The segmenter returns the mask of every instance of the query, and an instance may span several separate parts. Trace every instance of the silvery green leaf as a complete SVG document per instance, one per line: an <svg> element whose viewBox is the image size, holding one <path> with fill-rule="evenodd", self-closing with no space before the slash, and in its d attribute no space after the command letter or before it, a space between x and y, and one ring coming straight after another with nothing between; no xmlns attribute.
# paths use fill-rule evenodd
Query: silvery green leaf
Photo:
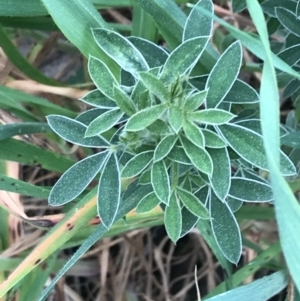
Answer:
<svg viewBox="0 0 300 301"><path fill-rule="evenodd" d="M182 229L182 223L181 208L180 203L176 196L175 192L173 192L170 198L169 206L166 206L165 210L164 219L165 228L168 235L171 240L172 240L175 244L180 237L180 236Z"/></svg>
<svg viewBox="0 0 300 301"><path fill-rule="evenodd" d="M240 70L241 63L242 57L242 50L241 45L239 41L232 44L221 56L218 60L213 68L210 73L206 83L206 89L209 89L206 99L206 104L207 108L215 108L219 105L231 88L235 81L237 77Z"/></svg>
<svg viewBox="0 0 300 301"><path fill-rule="evenodd" d="M123 168L121 172L122 179L123 178L130 178L135 176L139 174L149 165L153 158L153 151L146 151L141 153L140 153L135 156L130 160L129 160Z"/></svg>
<svg viewBox="0 0 300 301"><path fill-rule="evenodd" d="M97 108L93 108L93 109L85 111L77 116L75 119L77 121L81 123L82 123L87 126L95 119L99 116L109 111L109 109Z"/></svg>
<svg viewBox="0 0 300 301"><path fill-rule="evenodd" d="M165 136L158 144L155 150L154 155L154 162L160 161L161 160L167 156L174 146L177 140L177 136L175 135L167 135L169 136Z"/></svg>
<svg viewBox="0 0 300 301"><path fill-rule="evenodd" d="M164 104L159 104L142 110L133 115L128 121L125 128L126 131L132 131L130 132L139 131L143 129L144 129L150 125L160 117L166 109L166 105Z"/></svg>
<svg viewBox="0 0 300 301"><path fill-rule="evenodd" d="M104 52L114 60L123 69L127 71L136 76L138 76L138 72L147 71L149 67L145 59L142 55L132 43L127 39L118 33L114 31L103 29L92 29L93 36L96 42Z"/></svg>
<svg viewBox="0 0 300 301"><path fill-rule="evenodd" d="M99 107L97 108L109 109L116 108L117 106L117 104L111 99L106 96L97 89L91 91L80 99L81 100L86 103L92 106Z"/></svg>
<svg viewBox="0 0 300 301"><path fill-rule="evenodd" d="M108 230L114 222L117 213L119 208L120 203L121 187L121 181L119 167L117 159L116 154L111 154L106 163L101 174L98 187L98 193L97 210L102 223Z"/></svg>
<svg viewBox="0 0 300 301"><path fill-rule="evenodd" d="M160 204L160 201L154 192L151 192L142 198L138 204L136 210L137 213L145 213L150 211L156 207Z"/></svg>
<svg viewBox="0 0 300 301"><path fill-rule="evenodd" d="M182 229L180 234L180 238L184 236L188 233L194 228L199 219L200 218L190 212L186 207L183 207L181 211L182 221Z"/></svg>
<svg viewBox="0 0 300 301"><path fill-rule="evenodd" d="M234 198L245 202L269 202L273 200L273 193L270 185L255 180L238 177L234 177L231 181L231 186L229 191L229 195Z"/></svg>
<svg viewBox="0 0 300 301"><path fill-rule="evenodd" d="M116 86L114 86L114 99L119 108L125 113L130 116L136 113L136 109L130 97L120 89Z"/></svg>
<svg viewBox="0 0 300 301"><path fill-rule="evenodd" d="M202 132L204 136L205 141L205 145L206 147L215 148L222 148L226 146L227 145L220 136L219 136L214 132L210 130L204 129L202 129Z"/></svg>
<svg viewBox="0 0 300 301"><path fill-rule="evenodd" d="M288 30L297 36L300 36L300 21L295 14L291 11L287 9L280 7L276 7L275 9L276 15L281 24Z"/></svg>
<svg viewBox="0 0 300 301"><path fill-rule="evenodd" d="M236 153L245 160L254 165L265 170L268 170L267 158L265 153L262 136L253 131L235 124L226 124L218 127L222 134L224 138ZM281 171L283 175L287 176L294 175L296 171L294 165L286 155L281 151L280 158Z"/></svg>
<svg viewBox="0 0 300 301"><path fill-rule="evenodd" d="M219 247L225 257L232 263L237 264L241 256L242 250L242 246L241 235L239 227L237 222L227 203L225 202L221 202L212 191L210 205L211 224L214 236Z"/></svg>
<svg viewBox="0 0 300 301"><path fill-rule="evenodd" d="M88 66L89 74L94 83L99 90L106 96L111 99L114 99L114 95L113 90L114 85L118 85L118 83L109 69L102 61L92 56L89 57Z"/></svg>
<svg viewBox="0 0 300 301"><path fill-rule="evenodd" d="M227 94L223 100L224 102L237 103L246 104L251 103L255 103L259 102L259 96L257 92L251 86L244 82L238 79L236 79L236 80Z"/></svg>
<svg viewBox="0 0 300 301"><path fill-rule="evenodd" d="M164 65L163 69L161 73L161 80L165 83L169 84L173 82L180 76L184 74L189 70L196 64L198 60L205 48L208 42L208 37L197 37L185 41L172 51Z"/></svg>
<svg viewBox="0 0 300 301"><path fill-rule="evenodd" d="M230 187L231 179L231 170L230 159L226 148L211 149L207 149L214 166L212 175L210 178L210 182L213 189L218 198L223 201L227 195Z"/></svg>
<svg viewBox="0 0 300 301"><path fill-rule="evenodd" d="M227 197L226 201L231 211L231 212L235 213L236 212L242 207L243 203L241 200L235 199L229 196L230 197Z"/></svg>
<svg viewBox="0 0 300 301"><path fill-rule="evenodd" d="M294 45L290 47L286 48L279 53L278 56L280 58L285 61L285 62L291 66L295 65L300 60L299 56L300 46L298 43L298 45Z"/></svg>
<svg viewBox="0 0 300 301"><path fill-rule="evenodd" d="M199 108L204 102L206 98L207 92L207 90L203 90L205 91L200 91L188 96L185 100L185 105L184 107L185 111L193 111Z"/></svg>
<svg viewBox="0 0 300 301"><path fill-rule="evenodd" d="M86 137L92 137L100 134L112 128L122 117L124 113L119 109L115 109L107 112L99 116L90 123L86 131L85 136Z"/></svg>
<svg viewBox="0 0 300 301"><path fill-rule="evenodd" d="M183 124L183 128L185 135L192 143L201 148L204 148L204 137L201 129L196 125L188 120L184 120Z"/></svg>
<svg viewBox="0 0 300 301"><path fill-rule="evenodd" d="M284 7L284 8L293 12L295 12L297 4L297 1L291 0L287 0L283 1L279 0L265 0L261 5L264 12L270 16L274 17L278 17L277 16L275 11L276 7Z"/></svg>
<svg viewBox="0 0 300 301"><path fill-rule="evenodd" d="M147 170L143 172L139 178L139 184L142 185L151 184L151 169L147 169Z"/></svg>
<svg viewBox="0 0 300 301"><path fill-rule="evenodd" d="M191 161L186 154L183 148L175 145L169 154L168 153L168 158L172 160L173 161L183 164L191 165L192 163Z"/></svg>
<svg viewBox="0 0 300 301"><path fill-rule="evenodd" d="M205 149L197 147L197 146L192 143L186 138L182 136L181 135L180 139L184 150L186 154L191 161L197 169L198 169L204 173L210 175L212 175L213 169L213 164L211 159L208 153Z"/></svg>
<svg viewBox="0 0 300 301"><path fill-rule="evenodd" d="M171 134L171 131L167 124L162 120L160 119L155 120L152 124L147 127L153 134L163 136Z"/></svg>
<svg viewBox="0 0 300 301"><path fill-rule="evenodd" d="M211 0L200 0L195 4L188 17L186 21L183 33L183 37L182 40L184 41L196 37L211 36L212 27L213 23L213 19L201 13L199 9L199 7L204 9L212 13L213 13L213 4ZM201 26L198 25L201 24Z"/></svg>
<svg viewBox="0 0 300 301"><path fill-rule="evenodd" d="M155 44L148 40L140 38L141 37L133 37L133 36L128 38L131 43L138 49L143 56L147 62L150 68L161 66L164 64L168 57L168 53L161 47Z"/></svg>
<svg viewBox="0 0 300 301"><path fill-rule="evenodd" d="M210 190L209 185L204 185L206 186L202 187L195 192L195 196L200 200L200 202L208 208L208 206L207 206L210 195Z"/></svg>
<svg viewBox="0 0 300 301"><path fill-rule="evenodd" d="M164 83L156 77L150 73L142 72L140 75L142 81L145 86L150 92L151 93L155 94L162 102L167 102L169 101L171 96L167 88L166 88Z"/></svg>
<svg viewBox="0 0 300 301"><path fill-rule="evenodd" d="M164 161L160 161L153 164L151 170L151 183L154 191L157 196L160 200L162 202L167 205L169 204L170 194L170 182L168 173L167 168Z"/></svg>
<svg viewBox="0 0 300 301"><path fill-rule="evenodd" d="M188 191L178 187L177 186L176 193L178 197L187 209L193 214L203 219L209 219L209 214L205 206L201 203L197 197Z"/></svg>
<svg viewBox="0 0 300 301"><path fill-rule="evenodd" d="M55 133L61 137L69 142L79 145L88 147L105 148L109 147L109 143L101 136L85 138L85 134L87 126L77 121L67 117L56 115L48 115L47 120L49 125Z"/></svg>
<svg viewBox="0 0 300 301"><path fill-rule="evenodd" d="M188 118L196 122L204 124L217 125L221 125L227 123L235 117L235 115L227 111L218 109L204 109L206 110L201 110L193 112L188 113Z"/></svg>
<svg viewBox="0 0 300 301"><path fill-rule="evenodd" d="M171 106L168 111L168 117L170 125L176 134L178 133L181 128L183 121L184 112L178 107L176 106Z"/></svg>
<svg viewBox="0 0 300 301"><path fill-rule="evenodd" d="M52 189L50 193L48 201L51 206L57 206L65 204L73 200L83 192L100 170L105 162L107 158L108 152L106 151L88 157L80 161L75 164L65 172L55 184Z"/></svg>

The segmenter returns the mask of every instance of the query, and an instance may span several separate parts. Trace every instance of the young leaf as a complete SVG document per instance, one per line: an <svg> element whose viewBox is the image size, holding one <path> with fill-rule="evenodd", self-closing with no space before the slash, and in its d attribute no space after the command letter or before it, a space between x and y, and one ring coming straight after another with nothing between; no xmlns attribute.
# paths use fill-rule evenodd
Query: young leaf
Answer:
<svg viewBox="0 0 300 301"><path fill-rule="evenodd" d="M204 136L205 140L205 145L206 147L215 148L222 148L226 146L227 145L217 134L212 131L206 129L202 129L202 132Z"/></svg>
<svg viewBox="0 0 300 301"><path fill-rule="evenodd" d="M145 213L150 211L159 205L161 202L153 191L142 198L140 202L138 204L136 210L137 213Z"/></svg>
<svg viewBox="0 0 300 301"><path fill-rule="evenodd" d="M98 137L85 138L85 133L87 128L84 124L70 118L62 116L56 115L51 115L46 117L49 125L55 133L61 137L69 142L79 145L88 147L105 148L109 147L109 143L102 137L96 136Z"/></svg>
<svg viewBox="0 0 300 301"><path fill-rule="evenodd" d="M132 36L127 39L140 51L140 52L143 56L147 62L150 68L159 67L163 65L167 59L168 57L168 53L162 48L148 40L138 37Z"/></svg>
<svg viewBox="0 0 300 301"><path fill-rule="evenodd" d="M89 57L88 66L89 74L94 83L99 90L106 96L111 99L113 99L114 98L113 87L118 84L116 80L111 72L107 66L100 60L92 56Z"/></svg>
<svg viewBox="0 0 300 301"><path fill-rule="evenodd" d="M169 122L172 128L176 134L178 133L181 128L183 121L183 112L180 108L175 106L171 106L168 111L169 115L168 113Z"/></svg>
<svg viewBox="0 0 300 301"><path fill-rule="evenodd" d="M172 240L175 244L180 237L180 236L182 229L182 222L181 209L179 201L176 196L174 192L173 192L170 198L169 206L166 206L164 217L165 228L168 235L171 240Z"/></svg>
<svg viewBox="0 0 300 301"><path fill-rule="evenodd" d="M161 160L167 156L174 146L177 140L177 136L175 135L169 135L167 136L166 136L160 141L155 150L154 155L154 162L160 161Z"/></svg>
<svg viewBox="0 0 300 301"><path fill-rule="evenodd" d="M94 106L100 108L109 109L116 108L117 106L117 104L111 99L107 97L97 89L91 91L80 99L82 101L92 106Z"/></svg>
<svg viewBox="0 0 300 301"><path fill-rule="evenodd" d="M92 29L93 36L96 42L104 52L114 60L123 69L135 76L138 76L138 72L147 71L149 67L143 56L129 40L125 38L121 35L113 31L108 30L104 29Z"/></svg>
<svg viewBox="0 0 300 301"><path fill-rule="evenodd" d="M86 131L85 136L86 137L92 137L100 134L112 128L122 117L124 113L119 109L114 109L116 110L112 110L108 111L101 115L91 122Z"/></svg>
<svg viewBox="0 0 300 301"><path fill-rule="evenodd" d="M251 86L244 82L238 79L236 79L236 80L227 94L223 100L224 102L237 103L246 104L251 103L255 103L259 102L259 96L257 92Z"/></svg>
<svg viewBox="0 0 300 301"><path fill-rule="evenodd" d="M184 28L183 37L183 41L196 37L211 36L211 34L213 22L212 18L202 14L199 9L200 6L202 8L213 13L213 4L211 0L200 0L195 4L188 17ZM201 24L201 26L198 25Z"/></svg>
<svg viewBox="0 0 300 301"><path fill-rule="evenodd" d="M192 163L189 158L186 154L183 148L175 145L174 147L168 155L168 158L171 159L171 160L182 164L191 165Z"/></svg>
<svg viewBox="0 0 300 301"><path fill-rule="evenodd" d="M49 196L48 201L50 205L55 206L59 206L67 203L73 200L80 195L98 173L105 162L107 158L108 152L106 151L91 156L84 159L80 161L75 164L63 174L53 187Z"/></svg>
<svg viewBox="0 0 300 301"><path fill-rule="evenodd" d="M214 236L220 249L225 257L232 263L237 264L240 258L242 250L242 244L240 230L237 222L234 216L228 206L226 202L221 202L212 191L210 206L211 224Z"/></svg>
<svg viewBox="0 0 300 301"><path fill-rule="evenodd" d="M169 204L170 194L170 184L168 172L165 164L164 161L160 161L153 164L151 170L151 183L153 187L153 189L155 193L160 200L162 202L167 205Z"/></svg>
<svg viewBox="0 0 300 301"><path fill-rule="evenodd" d="M183 136L181 136L180 139L184 150L186 154L191 161L195 166L198 169L204 173L210 175L212 175L213 169L213 164L211 159L209 155L205 149L197 147L186 138Z"/></svg>
<svg viewBox="0 0 300 301"><path fill-rule="evenodd" d="M209 214L205 206L199 201L197 197L196 197L191 193L190 192L185 190L178 187L177 186L176 192L179 198L186 208L193 214L200 218L205 219L209 219Z"/></svg>
<svg viewBox="0 0 300 301"><path fill-rule="evenodd" d="M218 109L206 109L204 110L203 110L192 112L188 114L188 118L196 122L204 124L217 125L221 125L227 123L235 117L235 115L227 111L222 110Z"/></svg>
<svg viewBox="0 0 300 301"><path fill-rule="evenodd" d="M153 158L153 151L146 151L138 154L126 163L126 164L122 170L121 174L122 178L130 178L135 176L139 174L149 165Z"/></svg>
<svg viewBox="0 0 300 301"><path fill-rule="evenodd" d="M229 191L229 195L234 198L242 201L249 202L269 202L273 200L273 194L272 190L270 186L264 183L249 179L238 177L234 177L231 182L231 186Z"/></svg>
<svg viewBox="0 0 300 301"><path fill-rule="evenodd" d="M216 195L219 199L223 201L227 195L230 187L231 179L231 172L230 159L226 148L221 148L217 149L207 149L214 166L212 175L210 178L210 182L213 189Z"/></svg>
<svg viewBox="0 0 300 301"><path fill-rule="evenodd" d="M103 225L108 229L109 229L114 222L117 213L119 208L120 203L121 185L120 173L117 158L115 154L111 154L106 163L101 174L98 189L98 198L97 207L99 216Z"/></svg>
<svg viewBox="0 0 300 301"><path fill-rule="evenodd" d="M237 77L240 69L242 56L242 49L239 40L230 46L222 55L218 60L214 67L210 73L208 79L206 83L206 89L209 89L206 100L206 104L207 108L216 108L224 98L231 88Z"/></svg>
<svg viewBox="0 0 300 301"><path fill-rule="evenodd" d="M190 141L200 148L204 148L204 137L202 133L202 130L196 125L194 123L187 120L186 119L183 123L183 129L186 136Z"/></svg>
<svg viewBox="0 0 300 301"><path fill-rule="evenodd" d="M208 41L208 37L198 37L187 40L177 47L170 55L164 65L161 75L161 80L165 83L169 84L173 82L180 76L184 74L196 64L199 58L204 50L206 46Z"/></svg>
<svg viewBox="0 0 300 301"><path fill-rule="evenodd" d="M116 86L114 86L114 99L116 103L123 112L130 116L136 113L136 109L130 97L120 89Z"/></svg>
<svg viewBox="0 0 300 301"><path fill-rule="evenodd" d="M132 116L131 117L128 121L125 128L126 131L132 131L130 132L138 131L144 129L150 125L160 117L166 109L166 105L164 104L159 104L161 105L156 105L149 108L144 109L138 112Z"/></svg>
<svg viewBox="0 0 300 301"><path fill-rule="evenodd" d="M164 83L156 77L150 73L143 72L139 74L143 83L151 93L155 94L162 102L168 102L170 98L170 94L166 87Z"/></svg>
<svg viewBox="0 0 300 301"><path fill-rule="evenodd" d="M253 131L235 124L227 124L218 127L225 139L235 152L239 155L245 160L254 165L265 170L268 170L267 159L265 152L263 143L262 136ZM295 167L288 157L281 151L280 158L281 171L283 175L295 175Z"/></svg>
<svg viewBox="0 0 300 301"><path fill-rule="evenodd" d="M194 228L199 219L200 218L190 212L186 207L183 207L181 211L182 221L182 229L180 235L180 239L188 233Z"/></svg>
<svg viewBox="0 0 300 301"><path fill-rule="evenodd" d="M199 108L204 102L208 91L206 90L202 91L200 91L193 94L189 96L185 99L185 103L184 110L187 111L193 111Z"/></svg>

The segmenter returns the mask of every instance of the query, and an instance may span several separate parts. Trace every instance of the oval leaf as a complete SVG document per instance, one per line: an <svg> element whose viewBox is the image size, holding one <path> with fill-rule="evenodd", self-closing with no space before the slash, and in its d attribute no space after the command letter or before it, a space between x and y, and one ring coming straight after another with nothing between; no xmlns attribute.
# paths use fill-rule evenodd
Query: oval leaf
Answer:
<svg viewBox="0 0 300 301"><path fill-rule="evenodd" d="M221 125L227 123L235 117L235 115L227 111L219 109L208 109L206 110L202 110L190 113L189 113L188 117L192 120L196 122L204 124L217 125Z"/></svg>
<svg viewBox="0 0 300 301"><path fill-rule="evenodd" d="M169 135L167 136L166 136L160 141L155 150L154 157L154 162L160 161L162 159L167 156L174 146L177 140L177 136L175 135Z"/></svg>
<svg viewBox="0 0 300 301"><path fill-rule="evenodd" d="M92 106L98 107L100 108L109 109L116 108L117 106L117 105L114 101L107 97L97 89L91 91L83 97L80 100Z"/></svg>
<svg viewBox="0 0 300 301"><path fill-rule="evenodd" d="M108 159L102 171L99 183L98 190L98 197L97 208L99 216L103 225L108 229L109 229L114 222L119 206L120 202L121 186L120 173L116 155L112 154Z"/></svg>
<svg viewBox="0 0 300 301"><path fill-rule="evenodd" d="M193 123L187 120L183 122L183 129L186 136L192 143L201 148L205 147L204 146L204 137L200 128Z"/></svg>
<svg viewBox="0 0 300 301"><path fill-rule="evenodd" d="M175 132L176 133L178 133L181 128L183 121L183 117L184 113L179 107L173 106L169 109L168 114L169 122L172 128Z"/></svg>
<svg viewBox="0 0 300 301"><path fill-rule="evenodd" d="M115 85L114 90L114 99L119 108L125 113L130 116L136 113L136 109L130 97L123 91L117 87Z"/></svg>
<svg viewBox="0 0 300 301"><path fill-rule="evenodd" d="M207 92L207 90L203 90L205 91L200 91L193 94L189 96L185 99L185 105L184 107L185 111L193 111L199 108L204 102L206 98Z"/></svg>
<svg viewBox="0 0 300 301"><path fill-rule="evenodd" d="M192 230L195 226L199 220L199 217L198 217L190 212L186 207L183 207L181 212L182 220L182 230L180 236L180 238L184 236Z"/></svg>
<svg viewBox="0 0 300 301"><path fill-rule="evenodd" d="M287 29L295 35L298 36L300 36L300 21L295 14L291 11L287 9L280 7L276 7L275 9L276 15L281 24Z"/></svg>
<svg viewBox="0 0 300 301"><path fill-rule="evenodd" d="M107 157L108 153L106 150L106 152L102 152L86 158L80 161L75 164L63 174L53 187L49 196L48 203L53 206L57 206L65 204L73 200L83 192L100 170L104 163Z"/></svg>
<svg viewBox="0 0 300 301"><path fill-rule="evenodd" d="M84 138L87 127L82 123L67 117L56 115L51 115L46 117L49 125L55 133L61 137L69 142L79 145L89 147L104 148L108 148L109 144L104 138L97 136L98 137Z"/></svg>
<svg viewBox="0 0 300 301"><path fill-rule="evenodd" d="M183 148L178 146L174 146L174 147L168 155L168 158L171 159L171 160L182 164L191 165L192 163L189 158L186 154Z"/></svg>
<svg viewBox="0 0 300 301"><path fill-rule="evenodd" d="M159 205L161 202L153 191L142 198L140 202L138 204L136 210L137 213L145 213L150 211Z"/></svg>
<svg viewBox="0 0 300 301"><path fill-rule="evenodd" d="M155 193L160 200L162 202L166 204L167 205L169 204L170 194L170 184L169 177L166 166L164 162L165 161L160 161L153 164L151 170L151 183L153 187L153 189Z"/></svg>
<svg viewBox="0 0 300 301"><path fill-rule="evenodd" d="M205 140L205 145L206 147L215 148L222 148L226 146L227 145L217 134L212 131L206 129L202 129L202 132L204 136Z"/></svg>

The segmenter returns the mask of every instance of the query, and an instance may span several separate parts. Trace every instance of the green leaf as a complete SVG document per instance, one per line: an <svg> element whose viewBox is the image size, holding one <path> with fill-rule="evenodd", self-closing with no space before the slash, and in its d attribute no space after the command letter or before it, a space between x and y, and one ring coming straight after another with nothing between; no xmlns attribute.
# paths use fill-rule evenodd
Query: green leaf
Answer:
<svg viewBox="0 0 300 301"><path fill-rule="evenodd" d="M116 215L118 211L120 203L121 185L120 173L117 159L116 154L111 154L106 163L101 174L98 189L98 198L97 207L99 216L103 225L108 229L109 229L116 219Z"/></svg>
<svg viewBox="0 0 300 301"><path fill-rule="evenodd" d="M179 45L176 49L172 51L164 65L163 69L161 73L161 80L166 83L169 84L175 81L178 77L183 75L195 65L205 48L208 42L208 37L197 37L188 40Z"/></svg>
<svg viewBox="0 0 300 301"><path fill-rule="evenodd" d="M100 108L109 109L116 108L117 106L117 104L111 99L107 97L97 89L91 91L83 97L80 100L92 106L98 107Z"/></svg>
<svg viewBox="0 0 300 301"><path fill-rule="evenodd" d="M141 153L140 153L135 156L130 160L129 160L123 168L121 172L122 179L123 178L130 178L135 176L139 174L149 165L153 158L153 151L146 151Z"/></svg>
<svg viewBox="0 0 300 301"><path fill-rule="evenodd" d="M106 112L98 117L90 123L85 133L85 137L91 137L102 134L104 132L112 128L122 117L124 113L119 109L115 109Z"/></svg>
<svg viewBox="0 0 300 301"><path fill-rule="evenodd" d="M191 142L200 148L204 148L204 137L202 133L202 130L196 125L194 123L187 120L186 119L183 123L183 129L186 136Z"/></svg>
<svg viewBox="0 0 300 301"><path fill-rule="evenodd" d="M114 85L118 84L114 76L106 65L100 60L92 56L90 56L88 62L88 68L89 74L94 83L99 90L106 96L111 99L114 99L114 95L113 91Z"/></svg>
<svg viewBox="0 0 300 301"><path fill-rule="evenodd" d="M181 128L183 121L183 116L184 112L178 107L174 106L171 106L168 111L168 116L169 122L172 128L176 134L178 133Z"/></svg>
<svg viewBox="0 0 300 301"><path fill-rule="evenodd" d="M197 3L193 8L190 13L186 21L183 34L183 41L196 37L211 36L212 27L213 23L212 19L209 17L205 16L199 11L198 6L203 8L213 13L213 4L211 0L201 0L197 2ZM198 25L201 24L201 26Z"/></svg>
<svg viewBox="0 0 300 301"><path fill-rule="evenodd" d="M295 148L300 148L300 132L298 131L294 131L296 132L290 132L290 133L286 135L281 138L281 144ZM1 130L1 126L0 128Z"/></svg>
<svg viewBox="0 0 300 301"><path fill-rule="evenodd" d="M138 49L143 56L147 62L150 68L159 67L163 65L167 59L168 57L168 53L162 48L148 40L133 36L128 38L131 43Z"/></svg>
<svg viewBox="0 0 300 301"><path fill-rule="evenodd" d="M294 45L290 47L286 48L279 53L278 56L280 58L284 61L291 66L295 65L299 60L299 55L300 45L298 44L299 45Z"/></svg>
<svg viewBox="0 0 300 301"><path fill-rule="evenodd" d="M16 193L23 195L40 198L46 198L49 196L50 190L42 187L36 186L14 178L9 177L4 174L0 173L0 190L8 191Z"/></svg>
<svg viewBox="0 0 300 301"><path fill-rule="evenodd" d="M169 136L165 136L158 144L155 150L154 155L154 162L160 161L161 160L166 157L173 148L176 142L178 137L175 135L167 135Z"/></svg>
<svg viewBox="0 0 300 301"><path fill-rule="evenodd" d="M161 202L153 191L142 198L138 204L136 210L137 213L145 213L150 211L159 205Z"/></svg>
<svg viewBox="0 0 300 301"><path fill-rule="evenodd" d="M115 85L114 90L114 99L116 103L123 112L130 116L136 113L136 109L130 97L123 91L117 87Z"/></svg>
<svg viewBox="0 0 300 301"><path fill-rule="evenodd" d="M278 7L287 9L288 10L294 12L296 11L297 2L293 0L287 0L283 2L280 0L266 0L261 3L261 6L264 12L270 16L275 17L277 17L275 9Z"/></svg>
<svg viewBox="0 0 300 301"><path fill-rule="evenodd" d="M138 76L137 72L146 71L150 68L142 55L132 43L121 35L113 31L102 29L91 29L95 40L102 50L116 62L117 62L120 67L135 76Z"/></svg>
<svg viewBox="0 0 300 301"><path fill-rule="evenodd" d="M235 199L231 197L227 197L226 201L231 211L234 213L236 212L242 207L243 203L242 201Z"/></svg>
<svg viewBox="0 0 300 301"><path fill-rule="evenodd" d="M191 161L195 166L198 169L202 172L209 175L212 175L213 169L213 164L211 159L209 155L205 149L197 147L186 138L182 136L181 135L180 139L184 150L186 154Z"/></svg>
<svg viewBox="0 0 300 301"><path fill-rule="evenodd" d="M46 117L49 125L55 133L64 139L72 143L79 145L88 147L107 148L109 145L107 141L101 137L97 137L85 138L85 133L87 128L84 124L72 119L63 116L55 115L51 115Z"/></svg>
<svg viewBox="0 0 300 301"><path fill-rule="evenodd" d="M225 123L227 123L235 117L235 115L227 111L226 111L219 109L204 109L206 110L202 110L189 113L188 116L191 119L196 122L204 124L217 125L221 125Z"/></svg>
<svg viewBox="0 0 300 301"><path fill-rule="evenodd" d="M77 121L81 123L82 123L87 126L100 115L101 115L109 111L109 109L93 108L93 109L85 111L77 116L75 119Z"/></svg>
<svg viewBox="0 0 300 301"><path fill-rule="evenodd" d="M242 250L242 244L240 230L237 222L226 202L222 202L217 198L213 192L211 194L210 212L211 218L211 224L214 236L219 247L225 257L232 263L237 264L240 258Z"/></svg>
<svg viewBox="0 0 300 301"><path fill-rule="evenodd" d="M173 161L183 164L191 165L192 163L189 158L186 154L183 148L175 145L174 147L168 155L168 158L172 160Z"/></svg>
<svg viewBox="0 0 300 301"><path fill-rule="evenodd" d="M131 117L128 121L125 128L126 131L132 131L130 132L138 131L144 129L150 125L160 117L166 109L166 108L165 104L159 104L161 105L156 105L149 108L144 109L138 112L132 116Z"/></svg>
<svg viewBox="0 0 300 301"><path fill-rule="evenodd" d="M142 185L150 184L151 182L151 169L147 169L149 170L144 171L139 178L139 184Z"/></svg>
<svg viewBox="0 0 300 301"><path fill-rule="evenodd" d="M299 30L300 25L300 21L298 20L296 15L291 11L281 7L276 7L275 9L276 15L281 24L288 30L297 36L300 36L300 28Z"/></svg>
<svg viewBox="0 0 300 301"><path fill-rule="evenodd" d="M16 123L10 124L0 125L0 140L2 140L13 137L14 136L30 134L41 133L48 132L51 130L49 126L45 123L33 123L29 122L25 123L24 122L22 123Z"/></svg>
<svg viewBox="0 0 300 301"><path fill-rule="evenodd" d="M73 200L83 192L98 173L107 159L108 152L106 151L88 157L80 161L75 164L63 174L53 187L50 194L48 201L50 205L54 206L58 206L63 205Z"/></svg>
<svg viewBox="0 0 300 301"><path fill-rule="evenodd" d="M171 134L171 131L167 124L163 121L163 120L159 119L155 121L150 125L148 127L149 130L156 135L164 136L167 135Z"/></svg>
<svg viewBox="0 0 300 301"><path fill-rule="evenodd" d="M194 228L196 224L199 220L199 217L196 216L190 212L184 205L181 211L182 221L182 229L180 235L180 239L188 233Z"/></svg>
<svg viewBox="0 0 300 301"><path fill-rule="evenodd" d="M150 92L154 94L163 102L168 102L170 99L170 94L163 82L156 77L150 73L142 72L144 73L140 73L140 76L143 83L147 89L149 89Z"/></svg>
<svg viewBox="0 0 300 301"><path fill-rule="evenodd" d="M273 194L272 190L270 186L264 183L256 181L251 179L247 179L238 177L234 177L231 182L231 186L230 188L229 195L236 199L246 202L269 202L273 200Z"/></svg>
<svg viewBox="0 0 300 301"><path fill-rule="evenodd" d="M238 79L236 79L236 80L227 94L223 100L224 102L237 103L246 104L251 103L255 103L259 102L259 96L257 92L251 86L244 82Z"/></svg>
<svg viewBox="0 0 300 301"><path fill-rule="evenodd" d="M162 202L167 205L169 205L170 193L170 182L168 173L167 168L164 162L165 161L160 161L153 164L151 170L151 183L153 187L153 189L155 193L160 200Z"/></svg>
<svg viewBox="0 0 300 301"><path fill-rule="evenodd" d="M227 49L218 60L214 67L210 73L208 79L206 83L206 88L208 91L206 100L206 104L207 108L215 108L219 105L231 88L237 77L240 70L242 57L242 50L241 45L239 41L237 41L227 48Z"/></svg>
<svg viewBox="0 0 300 301"><path fill-rule="evenodd" d="M205 205L200 202L197 197L196 198L193 194L186 190L176 187L176 192L179 198L186 208L193 214L203 219L209 219L210 217Z"/></svg>
<svg viewBox="0 0 300 301"><path fill-rule="evenodd" d="M193 111L199 108L204 102L206 98L207 94L208 91L206 90L202 91L200 91L188 96L185 100L184 110L187 111Z"/></svg>
<svg viewBox="0 0 300 301"><path fill-rule="evenodd" d="M231 170L230 159L226 148L219 148L217 149L207 149L214 166L212 175L210 178L210 183L216 195L219 199L223 201L227 195L230 187L231 179Z"/></svg>
<svg viewBox="0 0 300 301"><path fill-rule="evenodd" d="M229 145L233 148L235 152L247 161L256 166L263 169L268 170L267 158L265 152L263 144L262 136L249 129L239 126L235 124L229 124L220 126L218 126L223 136L227 141ZM282 174L287 176L295 174L295 168L293 164L287 156L281 151L280 160L281 170Z"/></svg>
<svg viewBox="0 0 300 301"><path fill-rule="evenodd" d="M169 206L166 206L164 217L165 228L168 235L171 240L172 240L175 244L180 237L180 236L182 229L182 224L181 207L179 201L176 196L175 192L173 192L170 198Z"/></svg>
<svg viewBox="0 0 300 301"><path fill-rule="evenodd" d="M222 148L226 146L227 144L223 141L224 140L217 135L217 134L212 131L206 129L202 129L202 132L204 136L205 140L205 145L206 147L215 148Z"/></svg>

